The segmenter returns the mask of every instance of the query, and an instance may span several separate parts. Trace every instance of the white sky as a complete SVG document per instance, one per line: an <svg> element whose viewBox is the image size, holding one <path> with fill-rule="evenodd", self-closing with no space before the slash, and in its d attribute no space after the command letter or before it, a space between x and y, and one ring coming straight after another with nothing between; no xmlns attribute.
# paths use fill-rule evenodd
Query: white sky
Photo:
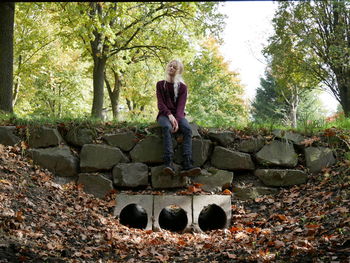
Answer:
<svg viewBox="0 0 350 263"><path fill-rule="evenodd" d="M220 49L226 61L230 61L230 69L240 73L241 82L246 87L245 92L245 96L250 102L254 99L256 92L256 88L260 86L260 77L264 77L265 64L265 60L261 52L263 46L267 44L267 39L273 32L271 21L278 4L272 1L227 1L221 3L222 7L219 8L219 11L227 15L226 26L223 35L224 43ZM332 96L324 92L321 96L324 106L330 114L335 111L338 103Z"/></svg>

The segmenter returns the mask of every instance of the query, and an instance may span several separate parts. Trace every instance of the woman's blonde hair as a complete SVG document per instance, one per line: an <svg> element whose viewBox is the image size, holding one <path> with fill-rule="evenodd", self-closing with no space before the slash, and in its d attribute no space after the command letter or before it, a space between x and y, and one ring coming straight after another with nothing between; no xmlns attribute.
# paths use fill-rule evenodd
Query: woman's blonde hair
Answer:
<svg viewBox="0 0 350 263"><path fill-rule="evenodd" d="M184 66L182 62L176 59L172 59L174 60L169 61L166 67L165 72L165 79L167 80L169 79L167 71L168 66L172 63L175 62L177 66L177 70L176 74L174 78L174 87L175 101L176 101L178 94L178 92L181 82L185 84L183 78L182 79L182 75L184 68ZM165 81L164 83L164 88L165 86Z"/></svg>

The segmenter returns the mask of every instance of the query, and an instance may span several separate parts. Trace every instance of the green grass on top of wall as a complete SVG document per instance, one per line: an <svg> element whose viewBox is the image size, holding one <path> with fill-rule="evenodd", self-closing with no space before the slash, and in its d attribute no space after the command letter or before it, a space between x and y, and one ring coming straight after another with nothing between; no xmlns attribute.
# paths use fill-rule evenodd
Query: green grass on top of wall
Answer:
<svg viewBox="0 0 350 263"><path fill-rule="evenodd" d="M66 117L62 118L34 117L18 117L13 114L8 114L0 113L0 126L6 126L10 125L21 126L54 126L61 125L78 127L79 126L99 128L113 128L118 129L120 128L125 129L129 128L139 130L143 130L143 129L156 124L156 122L142 121L125 121L121 122L116 120L103 121L99 119L89 117L73 118ZM244 126L240 125L229 127L204 127L207 129L213 128L216 130L240 130L246 133L258 134L262 132L265 133L270 133L276 129L295 131L307 135L312 135L323 130L331 128L335 128L350 131L350 118L346 118L342 116L332 121L321 120L315 121L310 121L299 124L298 128L294 129L288 126L284 126L280 124L272 123L267 123L259 124L251 122Z"/></svg>

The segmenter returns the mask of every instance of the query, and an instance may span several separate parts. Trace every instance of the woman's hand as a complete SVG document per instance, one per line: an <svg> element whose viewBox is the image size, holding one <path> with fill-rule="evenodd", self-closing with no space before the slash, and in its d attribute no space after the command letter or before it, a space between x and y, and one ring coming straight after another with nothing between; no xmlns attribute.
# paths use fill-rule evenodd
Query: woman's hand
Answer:
<svg viewBox="0 0 350 263"><path fill-rule="evenodd" d="M169 115L168 116L168 117L172 125L173 130L172 131L173 133L177 132L179 128L178 123L174 116L171 114Z"/></svg>

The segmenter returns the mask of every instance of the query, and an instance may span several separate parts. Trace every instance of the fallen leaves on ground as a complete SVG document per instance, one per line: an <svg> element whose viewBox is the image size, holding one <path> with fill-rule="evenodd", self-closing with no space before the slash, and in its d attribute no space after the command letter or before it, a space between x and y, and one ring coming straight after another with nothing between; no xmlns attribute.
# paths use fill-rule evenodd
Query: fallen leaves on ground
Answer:
<svg viewBox="0 0 350 263"><path fill-rule="evenodd" d="M94 197L83 192L81 187L73 184L59 185L53 182L51 173L33 164L19 153L23 150L18 147L5 147L0 145L0 262L221 262L349 262L349 181L341 173L348 171L346 166L333 167L336 170L327 170L327 176L320 175L311 177L307 184L283 189L277 195L261 197L248 201L239 201L232 194L232 220L229 228L200 233L174 233L167 231L154 232L150 230L133 229L122 225L112 216L115 203L115 191L102 200ZM193 185L186 193L200 193L200 185Z"/></svg>

